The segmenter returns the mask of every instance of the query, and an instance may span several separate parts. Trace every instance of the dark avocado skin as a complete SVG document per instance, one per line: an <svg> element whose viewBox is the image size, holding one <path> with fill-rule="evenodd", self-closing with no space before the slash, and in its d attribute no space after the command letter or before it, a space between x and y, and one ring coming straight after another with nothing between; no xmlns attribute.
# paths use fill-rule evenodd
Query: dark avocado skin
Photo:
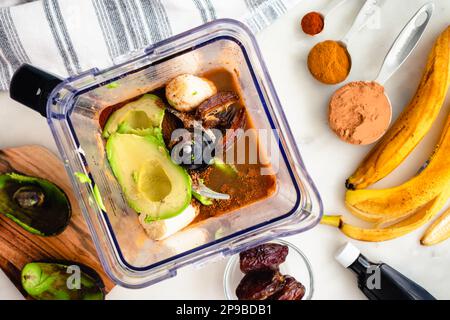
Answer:
<svg viewBox="0 0 450 320"><path fill-rule="evenodd" d="M0 214L4 215L15 222L24 229L31 233L42 236L54 236L62 233L70 222L71 214L71 206L68 197L59 187L47 180L34 177L31 177L16 173L9 173L0 175ZM26 208L20 207L13 198L16 191L25 186L35 186L41 189L44 194L44 200L41 206Z"/></svg>

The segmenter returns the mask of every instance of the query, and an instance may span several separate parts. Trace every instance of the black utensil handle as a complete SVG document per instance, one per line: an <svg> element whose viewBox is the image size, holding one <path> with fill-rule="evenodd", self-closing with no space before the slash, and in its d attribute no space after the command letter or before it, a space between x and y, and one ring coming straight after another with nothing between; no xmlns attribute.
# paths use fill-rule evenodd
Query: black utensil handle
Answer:
<svg viewBox="0 0 450 320"><path fill-rule="evenodd" d="M58 77L33 66L28 64L23 64L14 74L11 80L10 89L10 97L14 100L38 112L46 118L47 114L46 109L48 97L55 87L63 81L63 80Z"/></svg>

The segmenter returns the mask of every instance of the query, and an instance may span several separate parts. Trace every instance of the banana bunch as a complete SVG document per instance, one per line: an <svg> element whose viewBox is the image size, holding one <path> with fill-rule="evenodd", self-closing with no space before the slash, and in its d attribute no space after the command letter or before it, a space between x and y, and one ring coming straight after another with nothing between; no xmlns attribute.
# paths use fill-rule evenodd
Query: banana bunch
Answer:
<svg viewBox="0 0 450 320"><path fill-rule="evenodd" d="M413 99L383 138L365 158L353 175L346 182L347 192L345 197L346 205L353 214L363 220L373 224L373 228L367 229L358 227L345 223L341 216L324 216L322 223L336 227L349 237L364 241L384 241L402 236L418 228L428 222L442 210L450 196L450 113L444 128L442 134L426 167L417 175L401 185L391 188L374 190L365 188L385 177L397 167L411 152L429 131L443 105L450 82L450 26L438 38L430 54L424 75ZM438 243L450 237L450 209L430 227L421 240L422 245L430 245Z"/></svg>

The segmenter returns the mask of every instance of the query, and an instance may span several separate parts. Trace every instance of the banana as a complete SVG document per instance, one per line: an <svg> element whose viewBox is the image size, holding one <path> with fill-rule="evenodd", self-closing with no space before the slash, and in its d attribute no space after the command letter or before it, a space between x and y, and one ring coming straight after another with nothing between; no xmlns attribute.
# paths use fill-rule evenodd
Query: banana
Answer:
<svg viewBox="0 0 450 320"><path fill-rule="evenodd" d="M450 238L450 209L449 209L441 215L426 231L421 240L421 244L425 246L429 246L437 244L449 238Z"/></svg>
<svg viewBox="0 0 450 320"><path fill-rule="evenodd" d="M394 239L402 236L420 227L432 219L441 209L445 204L448 199L446 195L439 195L417 211L417 212L406 219L389 227L380 229L375 228L369 229L357 227L346 223L343 221L342 216L323 216L321 223L326 225L330 225L337 228L347 236L356 240L371 242L379 242Z"/></svg>
<svg viewBox="0 0 450 320"><path fill-rule="evenodd" d="M346 184L347 189L363 189L382 179L395 169L411 152L423 138L430 129L438 114L443 104L450 81L450 25L438 38L429 56L425 71L416 93L412 100L382 139L371 151L365 158L355 172L347 179Z"/></svg>
<svg viewBox="0 0 450 320"><path fill-rule="evenodd" d="M392 221L403 218L409 215L417 209L423 206L436 197L442 192L450 188L450 115L449 115L440 138L426 168L417 175L402 185L393 188L373 190L348 190L346 193L346 205L354 214L364 220L372 222L380 223L387 220Z"/></svg>

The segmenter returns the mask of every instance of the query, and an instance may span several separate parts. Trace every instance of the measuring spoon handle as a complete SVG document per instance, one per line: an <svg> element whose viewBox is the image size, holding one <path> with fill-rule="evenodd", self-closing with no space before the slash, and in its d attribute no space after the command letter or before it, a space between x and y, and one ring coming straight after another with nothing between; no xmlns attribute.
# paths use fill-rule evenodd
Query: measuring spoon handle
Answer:
<svg viewBox="0 0 450 320"><path fill-rule="evenodd" d="M332 0L321 12L324 17L325 17L331 14L331 13L345 2L348 0Z"/></svg>
<svg viewBox="0 0 450 320"><path fill-rule="evenodd" d="M421 7L399 34L386 56L380 71L375 81L380 84L384 85L388 80L400 67L410 55L420 40L432 16L435 7L434 3L430 2ZM424 13L427 17L423 17ZM420 20L424 18L424 21Z"/></svg>
<svg viewBox="0 0 450 320"><path fill-rule="evenodd" d="M372 17L380 8L381 4L381 0L367 0L362 7L359 12L356 18L351 27L347 33L341 41L343 43L347 46L349 41L355 33L359 32L362 28L366 26L369 21L370 17Z"/></svg>

